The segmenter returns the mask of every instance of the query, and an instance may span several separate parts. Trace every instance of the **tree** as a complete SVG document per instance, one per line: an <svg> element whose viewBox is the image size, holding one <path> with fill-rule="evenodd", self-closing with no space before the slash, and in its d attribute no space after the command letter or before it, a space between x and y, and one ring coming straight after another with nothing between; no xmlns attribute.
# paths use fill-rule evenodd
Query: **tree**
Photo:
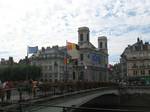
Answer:
<svg viewBox="0 0 150 112"><path fill-rule="evenodd" d="M2 81L11 80L15 81L22 80L31 80L29 79L37 80L41 75L41 68L37 66L33 65L35 66L31 65L24 65L18 64L20 65L16 65L10 66L0 67L0 78Z"/></svg>

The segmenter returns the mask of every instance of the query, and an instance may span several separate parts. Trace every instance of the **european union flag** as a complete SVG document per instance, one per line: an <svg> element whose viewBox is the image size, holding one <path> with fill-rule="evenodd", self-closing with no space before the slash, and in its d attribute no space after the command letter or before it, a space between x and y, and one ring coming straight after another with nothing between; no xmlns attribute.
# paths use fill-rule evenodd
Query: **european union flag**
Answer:
<svg viewBox="0 0 150 112"><path fill-rule="evenodd" d="M34 46L36 47L28 47L28 51L29 55L31 53L37 53L38 49L38 46Z"/></svg>
<svg viewBox="0 0 150 112"><path fill-rule="evenodd" d="M97 54L92 53L91 55L90 53L90 57L92 61L92 62L96 63L100 63L100 56Z"/></svg>

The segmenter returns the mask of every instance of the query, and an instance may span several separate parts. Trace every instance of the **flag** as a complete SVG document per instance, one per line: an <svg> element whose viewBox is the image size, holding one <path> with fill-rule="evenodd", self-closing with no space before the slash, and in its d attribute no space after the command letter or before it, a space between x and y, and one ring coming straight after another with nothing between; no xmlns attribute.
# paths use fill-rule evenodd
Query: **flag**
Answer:
<svg viewBox="0 0 150 112"><path fill-rule="evenodd" d="M65 56L64 60L64 64L67 64L67 58Z"/></svg>
<svg viewBox="0 0 150 112"><path fill-rule="evenodd" d="M64 59L64 64L68 64L69 62L69 60L66 56Z"/></svg>
<svg viewBox="0 0 150 112"><path fill-rule="evenodd" d="M33 53L37 53L38 49L38 46L34 46L36 47L28 47L28 54Z"/></svg>
<svg viewBox="0 0 150 112"><path fill-rule="evenodd" d="M96 64L100 64L101 58L100 60L100 55L93 53L91 53L90 56L91 61Z"/></svg>
<svg viewBox="0 0 150 112"><path fill-rule="evenodd" d="M109 64L108 66L108 70L111 71L113 70L113 65Z"/></svg>
<svg viewBox="0 0 150 112"><path fill-rule="evenodd" d="M67 52L71 57L73 59L78 59L79 57L79 48L77 44L69 42L67 42Z"/></svg>

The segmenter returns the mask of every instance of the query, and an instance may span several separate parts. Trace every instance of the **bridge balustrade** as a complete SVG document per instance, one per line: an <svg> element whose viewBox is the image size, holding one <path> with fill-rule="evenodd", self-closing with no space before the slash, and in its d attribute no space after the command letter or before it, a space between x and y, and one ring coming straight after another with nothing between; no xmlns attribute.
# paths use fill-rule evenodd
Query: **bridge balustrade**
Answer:
<svg viewBox="0 0 150 112"><path fill-rule="evenodd" d="M7 104L16 103L21 101L25 101L29 100L36 99L49 96L59 95L72 92L83 90L102 87L116 86L117 85L113 83L103 82L82 82L78 81L80 82L63 82L51 83L49 82L40 84L33 88L32 86L27 85L23 84L17 85L13 88L7 89L0 89L0 103L3 104ZM5 97L8 95L6 91L8 90L10 91L9 96L10 94L9 98Z"/></svg>

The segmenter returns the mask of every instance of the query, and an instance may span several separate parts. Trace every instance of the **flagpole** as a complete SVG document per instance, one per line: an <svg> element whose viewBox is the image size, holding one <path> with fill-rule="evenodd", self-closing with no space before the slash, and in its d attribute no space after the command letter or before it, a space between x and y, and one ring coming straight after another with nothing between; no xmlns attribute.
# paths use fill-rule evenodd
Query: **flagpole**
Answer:
<svg viewBox="0 0 150 112"><path fill-rule="evenodd" d="M28 54L29 46L27 46L27 50L26 63L26 67L28 64ZM28 70L26 70L26 78L27 82L29 79L28 74ZM27 68L28 68L28 67L27 66Z"/></svg>
<svg viewBox="0 0 150 112"><path fill-rule="evenodd" d="M28 57L28 50L29 46L27 46L27 59Z"/></svg>
<svg viewBox="0 0 150 112"><path fill-rule="evenodd" d="M27 46L27 51L26 60L26 64L28 64L28 57L29 53L28 52L29 50L29 46Z"/></svg>
<svg viewBox="0 0 150 112"><path fill-rule="evenodd" d="M68 75L67 71L68 73L67 68L68 65L66 64L68 64L67 59L67 39L66 41L66 51L65 55L66 61L65 72L66 72L65 75L66 75L65 78L66 82L68 79Z"/></svg>

